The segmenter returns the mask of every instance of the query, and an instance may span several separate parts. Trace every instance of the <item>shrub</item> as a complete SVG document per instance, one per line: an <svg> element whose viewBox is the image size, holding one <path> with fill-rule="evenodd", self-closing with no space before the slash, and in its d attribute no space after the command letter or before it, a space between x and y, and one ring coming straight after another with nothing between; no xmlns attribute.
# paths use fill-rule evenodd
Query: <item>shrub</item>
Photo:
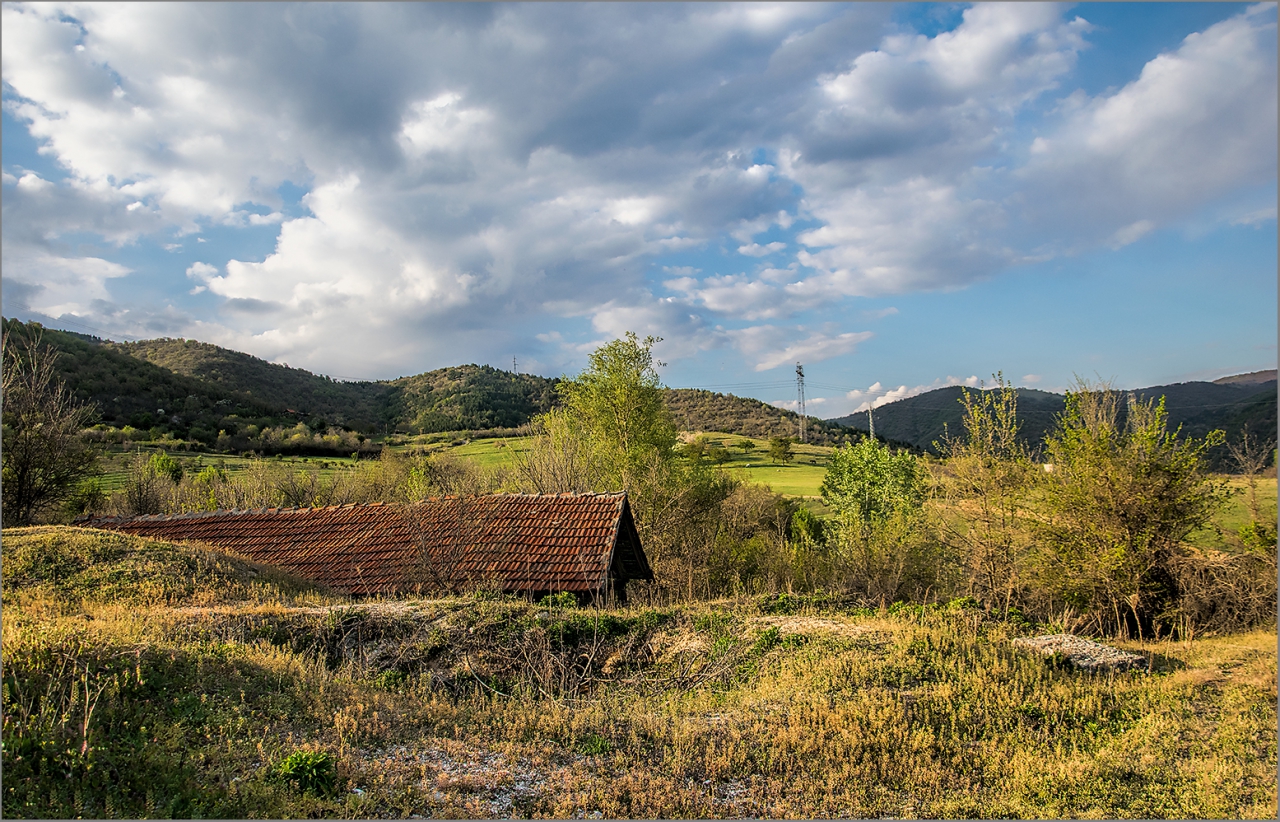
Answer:
<svg viewBox="0 0 1280 822"><path fill-rule="evenodd" d="M1044 596L1050 597L1050 606L1075 608L1094 630L1148 636L1163 627L1156 622L1177 606L1179 591L1175 560L1187 535L1205 525L1227 496L1226 484L1208 477L1203 461L1207 450L1223 441L1222 431L1213 431L1203 440L1180 437L1180 430L1168 431L1164 400L1141 402L1130 395L1123 407L1120 393L1106 385L1094 386L1082 382L1069 392L1057 430L1046 440L1054 471L1043 476L1045 517L1038 527L1040 542L1035 572Z"/></svg>

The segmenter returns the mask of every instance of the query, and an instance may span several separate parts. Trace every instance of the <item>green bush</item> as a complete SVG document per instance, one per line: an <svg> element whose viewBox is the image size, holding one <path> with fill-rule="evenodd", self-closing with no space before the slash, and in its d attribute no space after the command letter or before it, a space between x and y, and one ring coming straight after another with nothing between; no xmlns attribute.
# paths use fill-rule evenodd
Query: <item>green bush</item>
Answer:
<svg viewBox="0 0 1280 822"><path fill-rule="evenodd" d="M336 791L336 762L334 757L326 751L298 750L291 754L275 766L274 773L277 778L292 785L301 793L324 797L332 797Z"/></svg>
<svg viewBox="0 0 1280 822"><path fill-rule="evenodd" d="M578 603L576 598L571 592L560 592L556 594L545 596L539 600L539 605L543 607L554 608L552 607L565 608L575 607Z"/></svg>

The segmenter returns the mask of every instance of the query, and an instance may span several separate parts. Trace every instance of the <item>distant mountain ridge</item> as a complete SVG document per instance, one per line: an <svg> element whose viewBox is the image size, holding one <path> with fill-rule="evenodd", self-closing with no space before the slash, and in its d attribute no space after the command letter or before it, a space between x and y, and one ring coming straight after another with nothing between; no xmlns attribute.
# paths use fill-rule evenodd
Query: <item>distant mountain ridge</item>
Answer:
<svg viewBox="0 0 1280 822"><path fill-rule="evenodd" d="M1262 384L1277 380L1277 369L1271 369L1223 377L1212 381L1214 384Z"/></svg>
<svg viewBox="0 0 1280 822"><path fill-rule="evenodd" d="M1214 429L1223 429L1229 438L1237 438L1244 427L1261 436L1275 436L1277 425L1277 384L1274 370L1219 379L1212 382L1189 382L1135 389L1131 392L1142 400L1164 398L1171 428L1181 426L1183 434L1201 438ZM878 407L873 410L876 434L904 441L924 450L935 452L934 444L948 434L954 437L963 436L962 387L955 386L938 389ZM1033 448L1038 446L1052 429L1065 406L1065 397L1059 394L1026 388L1018 388L1018 412L1023 438ZM857 429L868 430L867 412L861 412L830 420Z"/></svg>
<svg viewBox="0 0 1280 822"><path fill-rule="evenodd" d="M387 381L343 382L206 343L175 338L118 343L71 332L43 329L44 340L60 351L58 372L80 399L97 404L104 424L168 430L175 435L211 443L221 430L233 434L250 426L292 426L302 421L315 429L335 425L368 434L416 433L520 427L556 404L556 379L509 372L486 365L459 365ZM1171 423L1197 438L1218 427L1234 438L1243 427L1267 437L1277 430L1275 370L1225 377L1213 382L1193 382L1137 389L1139 397L1165 396ZM759 438L798 435L799 415L754 399L696 389L667 389L664 397L680 430L728 433ZM948 387L875 408L876 436L900 446L927 451L946 434L963 435L960 387ZM1035 447L1052 428L1065 400L1060 394L1019 388L1019 415L1025 440ZM829 445L848 441L869 429L866 412L828 420L806 417L805 438L810 442ZM5 318L4 332L26 336L38 327Z"/></svg>

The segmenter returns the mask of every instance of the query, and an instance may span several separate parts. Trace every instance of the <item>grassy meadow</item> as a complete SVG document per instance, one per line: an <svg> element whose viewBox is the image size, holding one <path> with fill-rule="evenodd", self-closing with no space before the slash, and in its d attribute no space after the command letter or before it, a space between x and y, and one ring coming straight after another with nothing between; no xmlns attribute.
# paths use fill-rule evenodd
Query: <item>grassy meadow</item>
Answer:
<svg viewBox="0 0 1280 822"><path fill-rule="evenodd" d="M4 532L4 815L11 817L139 816L302 817L926 817L930 816L1272 818L1276 815L1276 635L1265 631L1179 642L1118 642L1149 657L1149 671L1110 675L1083 674L1016 651L1008 640L1054 628L1003 619L965 605L868 609L832 596L773 596L607 612L531 603L480 592L450 599L351 601L228 554L64 526L45 526Z"/></svg>

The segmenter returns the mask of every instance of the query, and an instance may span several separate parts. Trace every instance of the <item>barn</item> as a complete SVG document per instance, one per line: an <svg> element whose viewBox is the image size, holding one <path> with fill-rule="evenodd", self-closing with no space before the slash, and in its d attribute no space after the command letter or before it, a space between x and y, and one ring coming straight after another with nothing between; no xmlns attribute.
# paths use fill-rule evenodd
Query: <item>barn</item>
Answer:
<svg viewBox="0 0 1280 822"><path fill-rule="evenodd" d="M308 508L274 508L89 519L76 524L172 541L191 541L240 554L349 595L365 596L455 592L483 586L535 597L567 591L582 601L626 601L626 582L633 580L653 581L653 574L643 550L625 493L609 494L510 494L436 497L412 504L371 504Z"/></svg>

